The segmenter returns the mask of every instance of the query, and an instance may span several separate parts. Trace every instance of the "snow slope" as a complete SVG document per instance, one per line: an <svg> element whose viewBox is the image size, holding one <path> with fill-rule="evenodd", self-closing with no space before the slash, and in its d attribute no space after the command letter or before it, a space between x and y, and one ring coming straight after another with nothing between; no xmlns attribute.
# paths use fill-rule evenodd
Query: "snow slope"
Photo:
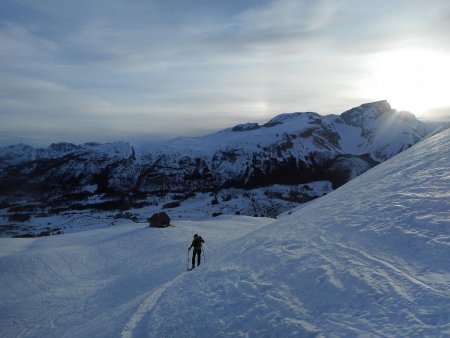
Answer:
<svg viewBox="0 0 450 338"><path fill-rule="evenodd" d="M105 229L34 239L0 239L0 337L300 337L357 336L442 337L450 336L450 138L449 128L419 143L325 196L308 203L277 220L236 216L223 216L210 221L192 222L176 222L174 227L166 229L149 229L140 224L125 224ZM194 232L201 233L206 240L204 263L192 272L186 272L187 258L186 251Z"/></svg>

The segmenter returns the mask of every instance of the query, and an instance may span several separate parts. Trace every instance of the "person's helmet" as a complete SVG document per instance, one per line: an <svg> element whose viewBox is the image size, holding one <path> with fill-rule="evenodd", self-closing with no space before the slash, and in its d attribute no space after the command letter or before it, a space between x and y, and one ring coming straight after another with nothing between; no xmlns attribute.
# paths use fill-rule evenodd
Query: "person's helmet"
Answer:
<svg viewBox="0 0 450 338"><path fill-rule="evenodd" d="M194 238L198 237L198 235L196 234L194 234Z"/></svg>

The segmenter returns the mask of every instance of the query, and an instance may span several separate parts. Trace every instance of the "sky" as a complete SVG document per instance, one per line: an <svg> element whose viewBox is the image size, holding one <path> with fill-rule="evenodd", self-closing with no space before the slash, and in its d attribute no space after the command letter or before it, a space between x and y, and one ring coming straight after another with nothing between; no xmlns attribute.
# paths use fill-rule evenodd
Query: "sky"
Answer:
<svg viewBox="0 0 450 338"><path fill-rule="evenodd" d="M450 115L450 2L446 0L285 0L281 1L199 0L0 0L0 146L21 142L41 146L64 141L73 143L151 140L159 140L180 136L197 136L245 122L265 122L281 112L313 111L324 115L338 114L363 103L387 99L394 109L410 111L422 119Z"/></svg>

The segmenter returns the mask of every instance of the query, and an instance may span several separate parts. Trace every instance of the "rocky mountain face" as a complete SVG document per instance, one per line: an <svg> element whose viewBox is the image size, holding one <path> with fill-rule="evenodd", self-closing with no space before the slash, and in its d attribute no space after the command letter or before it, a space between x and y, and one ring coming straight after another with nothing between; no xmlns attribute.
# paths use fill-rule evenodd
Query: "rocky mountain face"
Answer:
<svg viewBox="0 0 450 338"><path fill-rule="evenodd" d="M265 124L249 123L240 125L198 138L179 138L161 144L138 148L123 142L107 144L90 143L82 145L65 143L53 144L46 149L37 149L24 145L16 145L0 148L0 189L3 206L16 204L21 200L33 201L67 208L80 207L94 201L98 203L116 201L118 208L147 203L150 196L164 196L171 194L179 199L187 198L198 192L218 192L229 188L250 189L278 184L287 185L298 185L318 181L329 181L336 188L379 163L393 156L422 139L428 133L427 128L410 113L395 111L385 100L359 106L338 115L323 116L309 112L278 115Z"/></svg>

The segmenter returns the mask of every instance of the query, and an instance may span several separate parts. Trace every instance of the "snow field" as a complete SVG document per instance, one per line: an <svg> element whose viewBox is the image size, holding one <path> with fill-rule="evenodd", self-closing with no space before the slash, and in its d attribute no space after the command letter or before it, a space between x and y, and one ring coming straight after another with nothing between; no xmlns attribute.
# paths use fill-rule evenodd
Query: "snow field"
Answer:
<svg viewBox="0 0 450 338"><path fill-rule="evenodd" d="M123 337L130 337L152 299L186 271L187 249L195 232L202 234L207 241L205 247L206 262L221 246L239 236L274 221L270 219L222 216L221 220L196 222L175 222L174 226L163 230L150 228L142 224L129 223L105 229L80 232L71 234L33 239L0 239L0 268L2 272L0 280L0 337L72 337L117 336L121 331Z"/></svg>

